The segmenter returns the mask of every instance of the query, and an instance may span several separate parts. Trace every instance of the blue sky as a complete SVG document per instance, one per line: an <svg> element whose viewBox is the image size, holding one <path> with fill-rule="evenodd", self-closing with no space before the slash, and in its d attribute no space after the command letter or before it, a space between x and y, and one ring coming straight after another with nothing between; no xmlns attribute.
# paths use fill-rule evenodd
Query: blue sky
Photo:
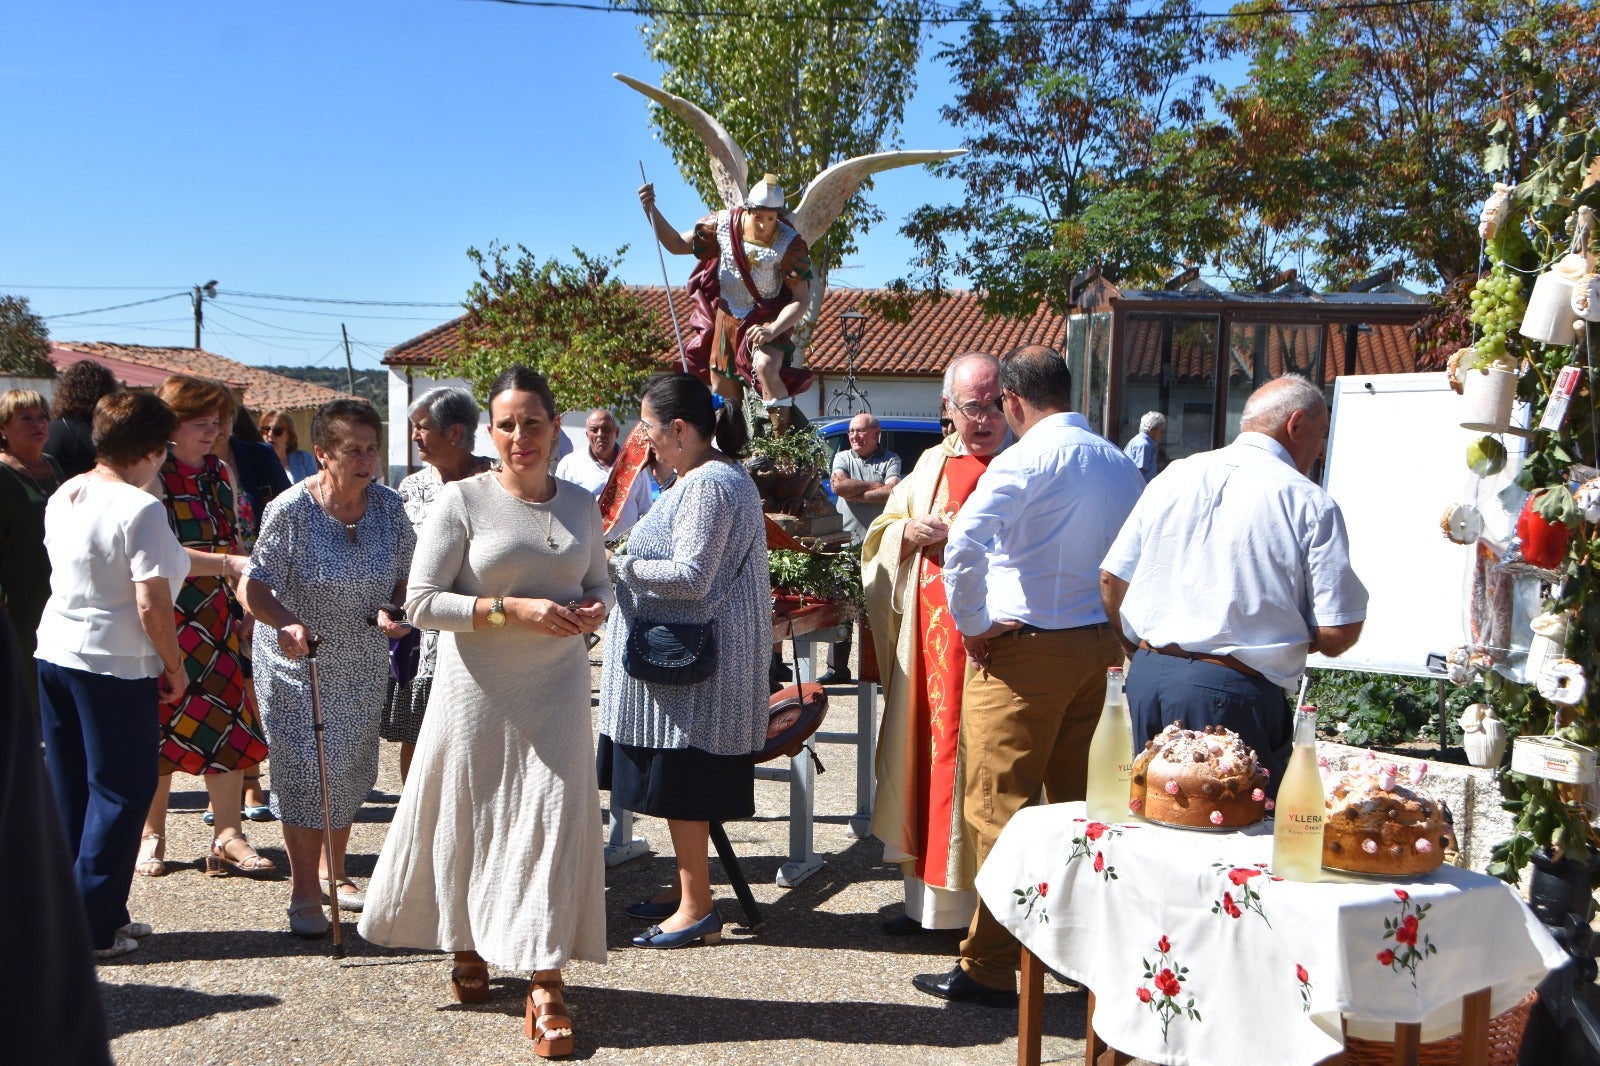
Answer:
<svg viewBox="0 0 1600 1066"><path fill-rule="evenodd" d="M660 269L635 193L642 159L668 218L683 228L705 211L650 130L643 98L611 79L613 70L656 81L632 18L622 15L529 9L465 0L262 4L52 3L9 6L0 38L0 100L6 115L8 158L0 168L0 291L26 296L57 338L182 346L193 343L189 288L215 278L223 292L458 304L474 277L464 249L494 240L525 244L541 257L630 246L622 274L631 283L660 283ZM383 349L453 316L452 309L301 305L227 294L206 305L205 348L254 364L342 364L339 323L349 327L358 368L375 367ZM918 204L958 197L957 185L909 169L882 176L872 197L889 219L863 240L861 253L833 277L834 286L869 287L903 274L910 247L894 230ZM951 94L942 68L925 58L903 133L906 148L957 147L961 138L936 115ZM75 317L53 316L181 293L154 303ZM674 285L687 278L688 260L668 258Z"/></svg>

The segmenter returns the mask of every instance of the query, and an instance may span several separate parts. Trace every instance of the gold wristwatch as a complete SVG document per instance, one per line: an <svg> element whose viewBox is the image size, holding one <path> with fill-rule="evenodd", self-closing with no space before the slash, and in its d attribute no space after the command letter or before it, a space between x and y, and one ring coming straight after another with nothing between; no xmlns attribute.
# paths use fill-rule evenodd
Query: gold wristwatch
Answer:
<svg viewBox="0 0 1600 1066"><path fill-rule="evenodd" d="M504 605L503 597L494 597L486 618L489 625L494 628L504 628L507 621Z"/></svg>

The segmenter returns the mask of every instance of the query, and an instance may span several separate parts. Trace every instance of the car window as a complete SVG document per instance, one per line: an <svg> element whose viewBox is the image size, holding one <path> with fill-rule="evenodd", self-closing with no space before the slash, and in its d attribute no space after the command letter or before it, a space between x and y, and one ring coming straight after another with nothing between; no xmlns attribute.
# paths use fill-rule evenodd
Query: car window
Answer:
<svg viewBox="0 0 1600 1066"><path fill-rule="evenodd" d="M881 437L882 445L901 458L902 476L908 475L924 451L937 445L942 440L935 423L927 429L884 428ZM830 470L832 457L848 446L846 423L825 430L822 435L829 448ZM833 498L831 486L825 478L823 484L829 496Z"/></svg>

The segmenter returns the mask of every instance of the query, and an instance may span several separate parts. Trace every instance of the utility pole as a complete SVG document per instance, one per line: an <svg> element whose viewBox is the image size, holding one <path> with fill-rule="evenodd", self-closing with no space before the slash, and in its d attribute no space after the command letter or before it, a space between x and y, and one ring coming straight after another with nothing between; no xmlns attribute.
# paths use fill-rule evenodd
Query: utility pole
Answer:
<svg viewBox="0 0 1600 1066"><path fill-rule="evenodd" d="M192 297L194 324L194 342L193 347L197 350L201 348L201 339L203 316L202 301L207 297L214 299L217 294L217 280L212 280L202 285L194 286Z"/></svg>
<svg viewBox="0 0 1600 1066"><path fill-rule="evenodd" d="M350 344L347 330L344 323L340 323L347 366L347 375L348 391L351 395L355 395L355 389Z"/></svg>

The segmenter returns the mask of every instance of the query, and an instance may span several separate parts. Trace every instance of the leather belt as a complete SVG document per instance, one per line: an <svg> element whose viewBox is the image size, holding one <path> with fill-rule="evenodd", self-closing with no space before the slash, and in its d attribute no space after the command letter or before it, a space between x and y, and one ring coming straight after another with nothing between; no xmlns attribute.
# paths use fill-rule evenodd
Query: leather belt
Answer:
<svg viewBox="0 0 1600 1066"><path fill-rule="evenodd" d="M1076 632L1095 629L1108 625L1103 622L1056 629L1040 627L1026 622L1013 631L1020 634L1052 634Z"/></svg>
<svg viewBox="0 0 1600 1066"><path fill-rule="evenodd" d="M1261 677L1259 672L1231 655L1219 655L1202 652L1191 652L1175 644L1160 646L1154 646L1142 638L1139 643L1140 648L1156 654L1210 663L1228 668L1246 676Z"/></svg>

